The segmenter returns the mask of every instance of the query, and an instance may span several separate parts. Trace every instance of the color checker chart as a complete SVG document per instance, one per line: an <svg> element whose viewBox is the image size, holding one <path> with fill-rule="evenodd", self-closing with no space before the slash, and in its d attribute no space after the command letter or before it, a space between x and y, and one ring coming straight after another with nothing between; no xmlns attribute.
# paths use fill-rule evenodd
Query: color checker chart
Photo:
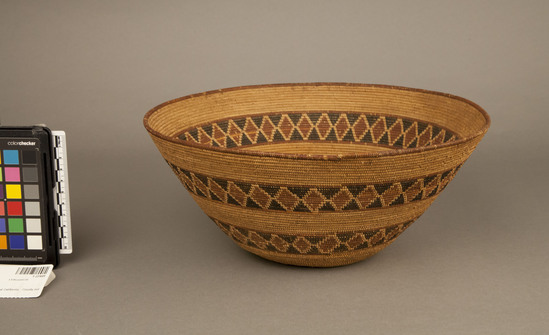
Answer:
<svg viewBox="0 0 549 335"><path fill-rule="evenodd" d="M41 208L38 179L38 152L34 150L17 150L3 149L0 161L1 170L0 174L0 180L2 184L0 191L0 197L4 200L0 207L0 250L42 250L44 246L41 219Z"/></svg>
<svg viewBox="0 0 549 335"><path fill-rule="evenodd" d="M59 174L56 169L60 163L56 157L62 156L55 146L58 140L49 129L42 127L32 127L10 128L0 127L0 263L33 264L49 263L54 265L58 263L60 250L63 244L62 238L65 234L61 228L62 217L57 213L62 210L58 205L59 199L67 197L59 194Z"/></svg>

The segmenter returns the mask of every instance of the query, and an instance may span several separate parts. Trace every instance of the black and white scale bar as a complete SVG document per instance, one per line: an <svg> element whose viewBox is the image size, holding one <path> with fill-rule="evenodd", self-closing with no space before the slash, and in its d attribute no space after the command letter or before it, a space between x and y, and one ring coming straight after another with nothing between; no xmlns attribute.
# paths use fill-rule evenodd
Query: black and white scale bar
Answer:
<svg viewBox="0 0 549 335"><path fill-rule="evenodd" d="M70 202L68 176L67 156L66 143L66 135L64 131L51 131L54 138L54 162L56 182L55 193L56 191L55 200L59 226L60 247L59 252L62 254L68 254L72 253L72 238L70 212Z"/></svg>

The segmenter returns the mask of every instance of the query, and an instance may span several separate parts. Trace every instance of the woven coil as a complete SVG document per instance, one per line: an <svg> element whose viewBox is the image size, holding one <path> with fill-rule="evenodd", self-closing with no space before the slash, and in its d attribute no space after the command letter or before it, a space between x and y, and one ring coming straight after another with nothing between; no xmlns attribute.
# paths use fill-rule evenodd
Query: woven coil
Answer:
<svg viewBox="0 0 549 335"><path fill-rule="evenodd" d="M143 123L165 160L204 212L239 246L257 255L277 262L303 266L326 267L350 264L373 255L388 245L425 211L452 179L487 131L491 120L486 112L477 105L463 98L436 92L392 86L334 83L313 83L309 84L283 84L239 87L201 93L170 101L156 107L145 115Z"/></svg>

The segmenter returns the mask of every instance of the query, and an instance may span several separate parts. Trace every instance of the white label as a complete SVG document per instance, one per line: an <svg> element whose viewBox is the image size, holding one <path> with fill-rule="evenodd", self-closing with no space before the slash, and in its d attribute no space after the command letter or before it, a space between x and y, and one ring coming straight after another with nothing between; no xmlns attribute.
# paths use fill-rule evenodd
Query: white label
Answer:
<svg viewBox="0 0 549 335"><path fill-rule="evenodd" d="M0 298L35 298L40 296L45 285L51 281L47 281L52 273L53 265L48 264L46 265L0 265Z"/></svg>

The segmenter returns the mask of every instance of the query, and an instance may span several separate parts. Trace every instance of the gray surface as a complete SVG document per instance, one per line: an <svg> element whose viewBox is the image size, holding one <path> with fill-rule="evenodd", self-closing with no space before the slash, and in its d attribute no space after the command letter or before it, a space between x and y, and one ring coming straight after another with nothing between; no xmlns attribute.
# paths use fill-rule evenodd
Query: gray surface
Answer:
<svg viewBox="0 0 549 335"><path fill-rule="evenodd" d="M548 227L547 198L549 74L549 7L545 1L244 1L5 1L0 1L0 111L3 124L44 124L67 131L75 254L63 257L54 282L39 299L0 301L0 325L14 334L147 334L151 333L256 334L398 333L415 334L545 334L548 328ZM237 85L313 81L334 81L390 84L436 90L460 95L481 104L493 116L492 128L467 163L434 205L390 247L367 261L336 269L309 269L284 266L262 260L237 248L197 207L163 161L142 126L142 117L147 110L166 100L192 93Z"/></svg>

